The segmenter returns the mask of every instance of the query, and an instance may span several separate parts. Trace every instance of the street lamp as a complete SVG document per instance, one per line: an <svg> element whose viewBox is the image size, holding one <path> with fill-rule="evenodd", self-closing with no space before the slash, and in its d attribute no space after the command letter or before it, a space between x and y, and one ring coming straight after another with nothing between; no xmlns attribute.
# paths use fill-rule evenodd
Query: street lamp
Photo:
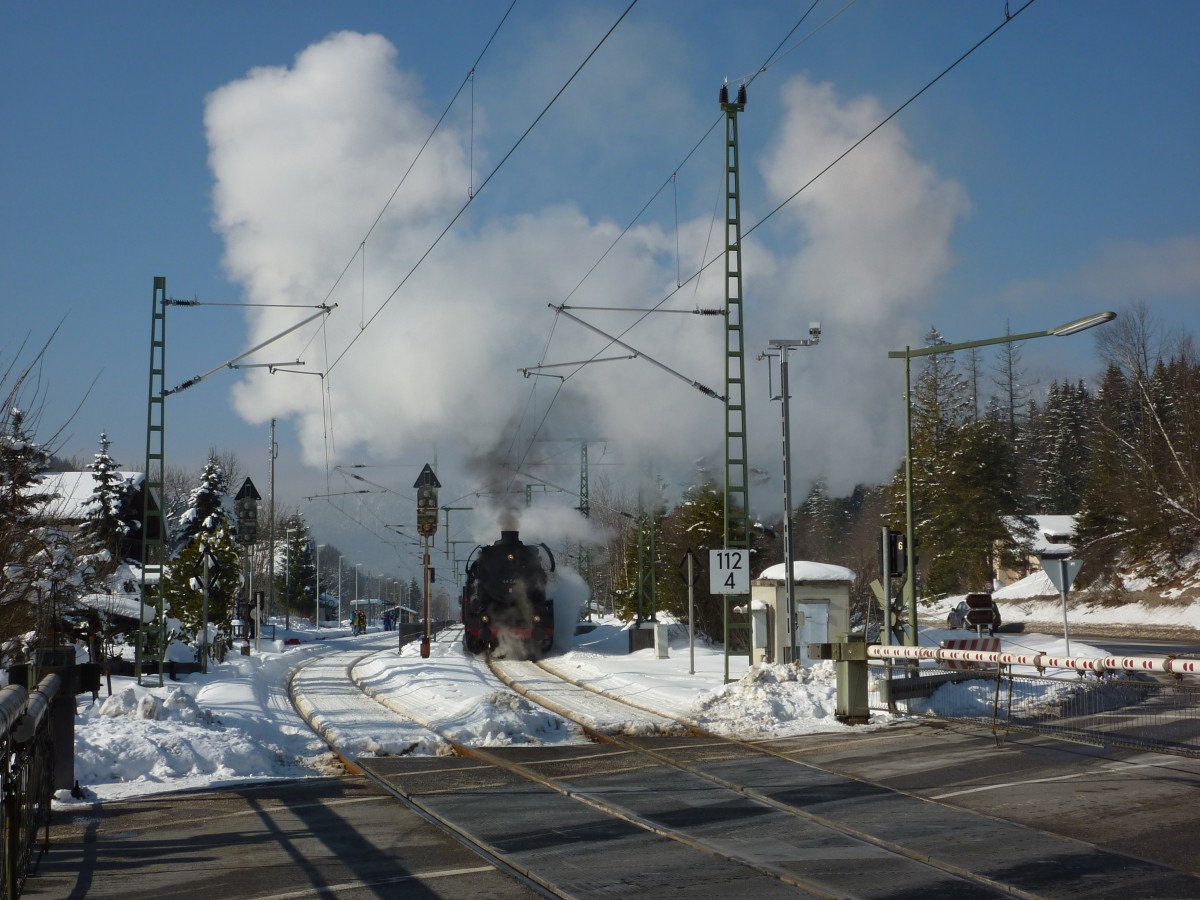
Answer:
<svg viewBox="0 0 1200 900"><path fill-rule="evenodd" d="M321 611L322 613L320 586L320 555L321 551L327 545L321 545L317 544L315 551L316 587L316 619L317 627L319 630L321 619Z"/></svg>
<svg viewBox="0 0 1200 900"><path fill-rule="evenodd" d="M285 596L284 600L285 612L285 632L290 630L290 616L291 582L292 566L290 558L290 552L293 534L301 533L299 529L288 528L285 533L285 552L286 556L285 589Z"/></svg>
<svg viewBox="0 0 1200 900"><path fill-rule="evenodd" d="M353 607L355 614L357 613L359 601L359 570L362 564L358 562L355 566L354 602Z"/></svg>
<svg viewBox="0 0 1200 900"><path fill-rule="evenodd" d="M790 400L788 370L788 352L794 347L806 347L818 344L822 330L819 323L812 322L809 329L810 338L789 340L785 339L771 339L768 347L779 351L780 361L782 416L783 493L784 507L784 551L785 565L788 642L786 662L793 662L798 658L796 648L796 609L792 523L790 420Z"/></svg>
<svg viewBox="0 0 1200 900"><path fill-rule="evenodd" d="M343 595L342 576L344 555L339 554L338 579L338 626L340 627L343 620L343 610L342 599Z"/></svg>
<svg viewBox="0 0 1200 900"><path fill-rule="evenodd" d="M914 517L912 483L911 358L952 352L997 344L1014 343L1036 338L1055 336L1069 336L1113 320L1116 316L1115 312L1108 311L1084 317L1047 330L951 344L945 344L915 349L908 347L900 351L890 351L887 358L903 358L905 363L905 550L907 579L904 588L909 627L906 631L906 646L917 646L917 616L916 611Z"/></svg>

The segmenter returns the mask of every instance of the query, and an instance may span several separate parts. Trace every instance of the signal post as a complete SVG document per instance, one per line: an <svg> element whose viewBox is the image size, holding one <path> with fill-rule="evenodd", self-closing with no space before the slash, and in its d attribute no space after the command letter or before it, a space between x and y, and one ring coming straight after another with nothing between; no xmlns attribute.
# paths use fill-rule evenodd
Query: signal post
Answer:
<svg viewBox="0 0 1200 900"><path fill-rule="evenodd" d="M431 639L430 630L430 584L431 578L429 544L430 538L436 534L438 522L438 491L440 484L430 465L426 464L414 484L417 494L417 530L423 541L423 615L424 627L420 652L422 658L428 658L430 654Z"/></svg>

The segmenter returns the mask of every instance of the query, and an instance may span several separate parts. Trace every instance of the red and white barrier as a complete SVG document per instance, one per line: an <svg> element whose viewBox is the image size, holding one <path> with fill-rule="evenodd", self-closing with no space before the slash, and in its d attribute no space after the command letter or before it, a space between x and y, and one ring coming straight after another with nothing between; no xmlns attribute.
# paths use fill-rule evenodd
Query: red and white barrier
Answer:
<svg viewBox="0 0 1200 900"><path fill-rule="evenodd" d="M874 659L924 659L945 663L952 667L957 663L982 663L996 665L1022 665L1041 669L1070 669L1100 673L1108 671L1134 671L1173 674L1200 674L1200 660L1171 657L1128 657L1116 656L1094 657L1060 657L1043 654L1002 652L995 650L903 646L887 645L870 645L867 649L868 657Z"/></svg>
<svg viewBox="0 0 1200 900"><path fill-rule="evenodd" d="M995 637L977 637L962 639L949 639L943 642L943 649L995 653L1000 652L1000 639ZM986 663L954 659L947 662L950 669L975 669L984 667Z"/></svg>

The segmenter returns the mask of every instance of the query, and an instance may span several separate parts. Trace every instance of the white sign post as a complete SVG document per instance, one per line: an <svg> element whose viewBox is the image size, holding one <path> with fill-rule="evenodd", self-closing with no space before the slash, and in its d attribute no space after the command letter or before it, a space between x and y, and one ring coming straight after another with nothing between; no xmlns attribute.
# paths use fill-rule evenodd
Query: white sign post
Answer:
<svg viewBox="0 0 1200 900"><path fill-rule="evenodd" d="M1063 557L1051 557L1047 556L1040 559L1044 570L1061 594L1063 613L1065 649L1066 656L1070 657L1070 649L1067 614L1067 598L1071 587L1082 566L1082 561Z"/></svg>
<svg viewBox="0 0 1200 900"><path fill-rule="evenodd" d="M710 579L710 593L717 594L749 595L750 590L749 553L743 549L712 549L710 553L709 563Z"/></svg>

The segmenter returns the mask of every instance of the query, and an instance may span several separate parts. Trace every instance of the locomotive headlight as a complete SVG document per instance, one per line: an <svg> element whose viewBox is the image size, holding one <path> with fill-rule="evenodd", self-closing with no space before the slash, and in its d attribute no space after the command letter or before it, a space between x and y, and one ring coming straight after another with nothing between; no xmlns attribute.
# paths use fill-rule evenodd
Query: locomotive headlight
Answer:
<svg viewBox="0 0 1200 900"><path fill-rule="evenodd" d="M490 621L490 617L485 614L481 616L481 618L482 622L487 623L491 622Z"/></svg>
<svg viewBox="0 0 1200 900"><path fill-rule="evenodd" d="M539 615L534 615L533 618L533 622L536 623L540 623L541 619Z"/></svg>

